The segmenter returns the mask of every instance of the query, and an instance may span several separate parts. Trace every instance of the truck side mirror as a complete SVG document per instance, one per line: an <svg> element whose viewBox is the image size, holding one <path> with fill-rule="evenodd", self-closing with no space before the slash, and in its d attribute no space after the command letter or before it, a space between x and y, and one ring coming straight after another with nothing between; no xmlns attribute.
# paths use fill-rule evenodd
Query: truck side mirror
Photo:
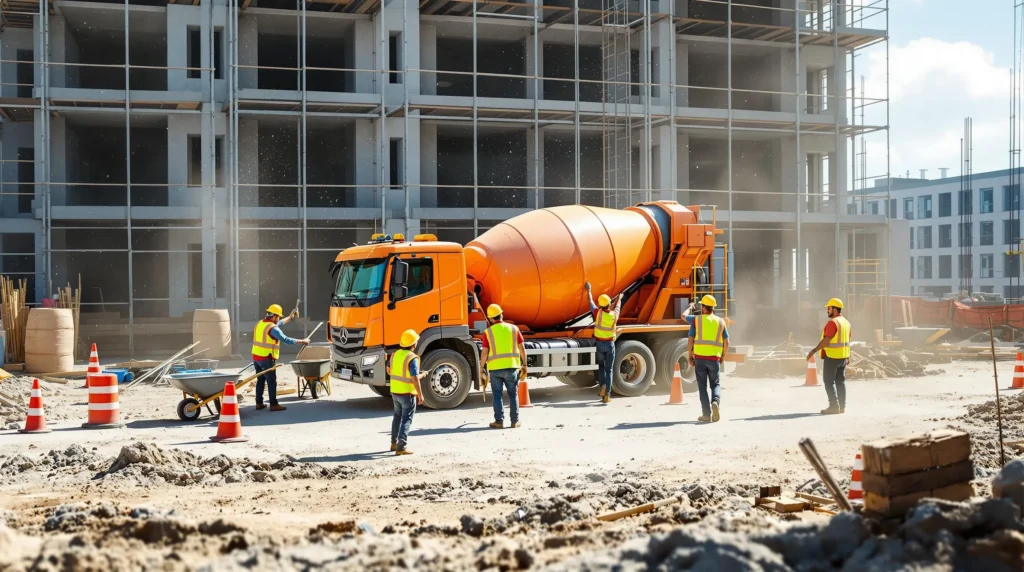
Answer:
<svg viewBox="0 0 1024 572"><path fill-rule="evenodd" d="M394 268L393 285L396 286L403 286L408 282L409 264L400 260L396 260Z"/></svg>

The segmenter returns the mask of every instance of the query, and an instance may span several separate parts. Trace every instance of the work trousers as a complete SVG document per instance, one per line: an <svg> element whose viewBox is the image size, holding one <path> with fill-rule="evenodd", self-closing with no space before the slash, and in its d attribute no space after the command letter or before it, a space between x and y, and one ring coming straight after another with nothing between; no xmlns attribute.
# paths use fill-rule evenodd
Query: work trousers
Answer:
<svg viewBox="0 0 1024 572"><path fill-rule="evenodd" d="M409 394L392 394L394 410L391 433L391 441L396 444L398 450L403 450L406 448L408 437L416 407L417 400L415 395Z"/></svg>
<svg viewBox="0 0 1024 572"><path fill-rule="evenodd" d="M849 359L836 359L825 357L823 361L822 375L823 379L823 384L827 394L830 407L839 407L845 410L846 400L845 369Z"/></svg>
<svg viewBox="0 0 1024 572"><path fill-rule="evenodd" d="M506 390L510 401L510 420L513 425L519 421L518 387L520 370L511 368L488 371L492 392L494 418L496 422L503 423L504 417L502 390Z"/></svg>
<svg viewBox="0 0 1024 572"><path fill-rule="evenodd" d="M276 370L272 370L261 375L257 378L256 389L256 399L257 405L264 403L263 395L265 385L267 386L269 395L269 401L271 405L278 405L276 390L277 383L276 374ZM261 361L254 361L255 372L259 373L274 367L275 361L271 356L266 359Z"/></svg>
<svg viewBox="0 0 1024 572"><path fill-rule="evenodd" d="M695 360L695 371L702 411L703 416L711 416L711 402L715 402L720 404L720 362L713 360L703 359L698 356ZM710 400L709 397L709 385L710 387Z"/></svg>
<svg viewBox="0 0 1024 572"><path fill-rule="evenodd" d="M596 356L598 368L597 374L599 384L605 388L608 395L610 395L612 390L613 371L615 360L615 342L598 340L596 343Z"/></svg>

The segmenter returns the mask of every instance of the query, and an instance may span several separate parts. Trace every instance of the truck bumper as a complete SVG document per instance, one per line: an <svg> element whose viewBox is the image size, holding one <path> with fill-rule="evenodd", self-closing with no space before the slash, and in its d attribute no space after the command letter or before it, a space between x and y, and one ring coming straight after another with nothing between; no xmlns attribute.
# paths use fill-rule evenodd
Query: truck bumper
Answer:
<svg viewBox="0 0 1024 572"><path fill-rule="evenodd" d="M331 377L338 380L378 386L388 385L385 366L387 357L385 350L381 348L362 353L357 356L341 357L335 354L332 358L333 366ZM363 360L370 356L377 356L376 362L369 366L363 366Z"/></svg>

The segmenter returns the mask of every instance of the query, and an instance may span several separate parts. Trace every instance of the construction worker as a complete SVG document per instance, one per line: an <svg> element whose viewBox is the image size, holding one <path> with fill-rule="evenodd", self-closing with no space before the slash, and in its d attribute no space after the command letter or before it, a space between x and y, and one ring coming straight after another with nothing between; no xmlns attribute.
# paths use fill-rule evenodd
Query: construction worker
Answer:
<svg viewBox="0 0 1024 572"><path fill-rule="evenodd" d="M309 339L295 339L284 334L280 327L299 315L297 308L287 318L283 318L281 305L273 304L266 309L266 318L256 323L253 334L252 357L256 374L272 368L279 357L280 343L291 345L299 344L306 345L310 343ZM257 380L256 391L256 410L267 408L263 400L264 384L268 387L270 411L283 411L287 408L278 404L276 390L276 370L261 375Z"/></svg>
<svg viewBox="0 0 1024 572"><path fill-rule="evenodd" d="M619 318L621 307L621 296L616 297L614 307L612 307L612 299L606 294L601 294L598 299L598 304L595 304L591 294L591 284L586 281L585 286L594 320L594 336L596 340L596 356L598 367L598 380L601 387L598 395L605 404L610 403L610 397L612 389L613 373L615 358L616 325Z"/></svg>
<svg viewBox="0 0 1024 572"><path fill-rule="evenodd" d="M720 418L720 370L721 358L728 352L729 342L729 334L724 320L713 313L718 302L712 295L704 295L700 301L702 314L694 318L693 325L689 330L688 350L689 354L689 362L695 369L702 411L702 415L697 419L701 422L718 422Z"/></svg>
<svg viewBox="0 0 1024 572"><path fill-rule="evenodd" d="M504 428L503 421L504 416L502 393L503 388L507 392L510 402L510 428L520 427L518 393L518 382L526 378L526 353L523 336L517 326L503 321L503 310L496 304L491 304L487 309L487 316L492 323L486 330L482 341L480 379L492 384L494 420L489 426L498 429Z"/></svg>
<svg viewBox="0 0 1024 572"><path fill-rule="evenodd" d="M415 350L420 337L416 331L410 329L403 332L400 338L401 348L391 355L387 369L390 379L390 391L394 406L394 412L391 431L391 449L397 456L413 454L407 447L408 435L417 405L424 403L420 382L427 372L420 373L420 360Z"/></svg>
<svg viewBox="0 0 1024 572"><path fill-rule="evenodd" d="M840 414L845 412L846 399L845 370L850 354L851 326L848 320L842 316L843 302L837 298L831 298L826 304L826 309L829 319L824 328L821 339L815 348L808 353L807 360L812 361L814 354L820 351L820 356L823 361L822 376L829 403L829 407L821 411L822 415Z"/></svg>

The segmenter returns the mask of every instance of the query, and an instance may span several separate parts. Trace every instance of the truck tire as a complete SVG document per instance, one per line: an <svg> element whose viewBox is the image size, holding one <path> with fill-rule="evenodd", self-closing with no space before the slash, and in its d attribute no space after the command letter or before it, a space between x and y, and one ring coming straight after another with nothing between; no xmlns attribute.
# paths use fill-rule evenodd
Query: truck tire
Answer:
<svg viewBox="0 0 1024 572"><path fill-rule="evenodd" d="M454 350L442 349L427 353L422 362L421 371L430 371L430 375L424 378L421 382L423 393L424 404L431 409L447 409L457 407L465 400L472 388L473 383L469 364L463 356Z"/></svg>
<svg viewBox="0 0 1024 572"><path fill-rule="evenodd" d="M382 397L390 399L391 395L390 393L390 389L389 385L381 386L371 385L370 388L377 394Z"/></svg>
<svg viewBox="0 0 1024 572"><path fill-rule="evenodd" d="M586 371L584 372L579 372L567 375L557 376L557 379L564 384L572 387L581 388L590 388L597 385L597 381L596 372L590 371Z"/></svg>
<svg viewBox="0 0 1024 572"><path fill-rule="evenodd" d="M679 365L681 376L683 380L682 387L684 393L692 393L697 391L694 368L689 363L685 356L688 346L688 338L682 338L662 345L656 352L657 369L655 379L655 383L664 391L670 390L676 364Z"/></svg>
<svg viewBox="0 0 1024 572"><path fill-rule="evenodd" d="M616 353L613 374L612 390L617 394L628 397L633 397L643 395L653 383L657 367L654 356L648 346L636 340L627 340L616 343Z"/></svg>

